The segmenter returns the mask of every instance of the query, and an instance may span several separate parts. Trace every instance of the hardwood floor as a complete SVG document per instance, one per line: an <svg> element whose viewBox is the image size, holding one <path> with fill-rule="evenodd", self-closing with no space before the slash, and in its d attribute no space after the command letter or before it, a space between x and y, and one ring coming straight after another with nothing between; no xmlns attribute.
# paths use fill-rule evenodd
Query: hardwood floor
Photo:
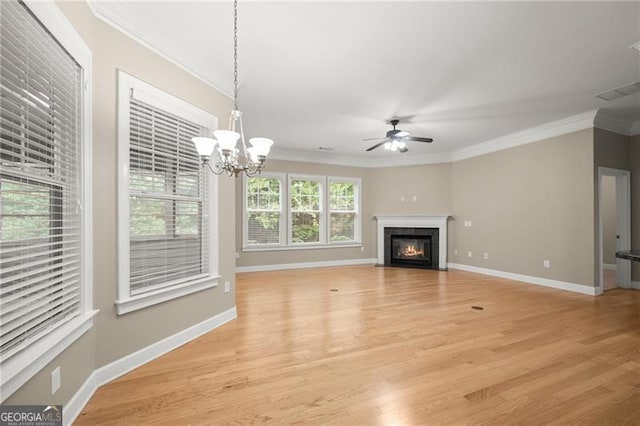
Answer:
<svg viewBox="0 0 640 426"><path fill-rule="evenodd" d="M427 270L359 266L237 274L238 319L100 388L77 420L78 425L117 424L243 424L268 422L274 424L544 424L640 424L640 291L616 289L596 298L460 271L439 272Z"/></svg>

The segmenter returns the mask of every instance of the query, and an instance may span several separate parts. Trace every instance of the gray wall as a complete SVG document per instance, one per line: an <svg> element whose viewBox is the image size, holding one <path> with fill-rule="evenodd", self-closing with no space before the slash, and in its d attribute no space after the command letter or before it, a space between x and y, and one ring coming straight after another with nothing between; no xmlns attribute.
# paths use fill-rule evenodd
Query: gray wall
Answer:
<svg viewBox="0 0 640 426"><path fill-rule="evenodd" d="M371 200L373 214L451 214L451 176L452 166L450 162L441 164L380 168L372 170L371 183L375 190L373 200Z"/></svg>
<svg viewBox="0 0 640 426"><path fill-rule="evenodd" d="M606 130L596 128L594 131L594 193L594 228L597 232L599 218L598 214L599 208L598 179L598 167L605 167L626 170L632 170L630 137ZM595 261L594 265L596 269L595 273L599 274L598 268L600 263L599 254L599 233L594 232ZM640 185L633 185L633 170L632 172L631 192L633 196L634 188L640 187ZM632 217L634 210L632 205ZM632 224L632 233L633 231L633 222ZM632 240L632 248L634 246Z"/></svg>
<svg viewBox="0 0 640 426"><path fill-rule="evenodd" d="M635 249L640 249L640 135L636 135L631 138L630 145L631 180L631 197L632 219L631 223L632 233L632 242L631 247ZM640 281L640 262L632 262L632 279L635 281Z"/></svg>
<svg viewBox="0 0 640 426"><path fill-rule="evenodd" d="M93 138L94 156L92 165L94 176L94 307L100 310L93 328L79 339L7 400L6 404L66 404L88 377L92 371L235 306L234 293L224 294L222 286L120 316L115 313L117 265L116 236L117 205L116 190L116 70L121 69L128 73L214 114L224 123L233 103L228 98L94 17L85 3L61 1L58 5L93 51ZM234 181L228 178L220 178L220 224L217 234L223 248L235 243ZM219 257L220 282L229 281L234 282L235 260L232 250L221 250ZM62 386L55 396L50 396L50 373L57 366L61 367Z"/></svg>
<svg viewBox="0 0 640 426"><path fill-rule="evenodd" d="M590 286L594 287L594 252L593 241L594 229L593 192L593 130L589 129L453 163L453 213L456 219L451 223L453 238L449 256L452 262ZM543 260L549 260L552 266L548 269L543 266ZM463 227L464 220L471 220L472 227ZM488 259L483 259L482 253L488 253ZM466 257L469 250L474 257ZM452 253L458 249L458 256Z"/></svg>

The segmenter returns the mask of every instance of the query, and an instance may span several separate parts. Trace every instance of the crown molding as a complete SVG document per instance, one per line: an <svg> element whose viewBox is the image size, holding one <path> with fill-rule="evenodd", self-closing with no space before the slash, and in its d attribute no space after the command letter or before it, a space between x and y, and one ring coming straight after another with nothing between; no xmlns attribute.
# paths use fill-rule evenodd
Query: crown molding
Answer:
<svg viewBox="0 0 640 426"><path fill-rule="evenodd" d="M314 152L285 149L274 147L270 158L281 160L370 168L392 167L446 163L450 163L507 149L544 140L566 134L594 127L594 122L598 109L562 119L493 139L451 152L427 153L408 156L384 157L366 158L350 155L342 155L324 152Z"/></svg>
<svg viewBox="0 0 640 426"><path fill-rule="evenodd" d="M495 152L547 139L593 127L597 109L580 114L534 127L493 139L464 148L457 150L452 153L452 161L458 161Z"/></svg>
<svg viewBox="0 0 640 426"><path fill-rule="evenodd" d="M458 161L547 139L569 133L593 127L598 110L594 110L486 141L464 148L449 152L415 154L407 156L365 158L353 155L341 155L333 153L293 150L274 147L270 158L283 160L368 168L391 167L446 163ZM87 3L94 16L110 26L184 71L198 80L232 100L233 96L196 72L186 67L159 48L140 38L116 22L127 22L127 16L135 15L137 11L128 3L117 3L117 11L113 11L115 4L111 2L108 9L99 2L88 0ZM627 135L640 134L640 120L631 125L617 118L599 113L597 127ZM167 40L163 45L169 45L171 40Z"/></svg>
<svg viewBox="0 0 640 426"><path fill-rule="evenodd" d="M407 156L370 157L351 155L342 155L333 153L295 150L275 147L272 151L270 158L288 161L294 161L368 168L391 167L447 163L458 161L543 140L581 130L594 127L597 109L580 114L482 142L455 151L447 152L414 154ZM134 16L137 12L128 2L111 3L107 9L99 2L87 0L88 5L94 16L200 81L232 100L233 96L196 72L183 65L161 49L140 38L116 22L128 22L127 16ZM627 135L640 134L640 120L631 125L621 120L601 113L598 117L597 127ZM165 40L161 39L162 45L169 46L172 40ZM146 28L154 33L153 28Z"/></svg>
<svg viewBox="0 0 640 426"><path fill-rule="evenodd" d="M447 152L443 153L427 154L429 153L406 156L364 158L364 156L345 155L323 152L316 152L296 150L275 147L271 152L269 159L315 163L366 168L395 167L404 166L447 163L451 162L451 154Z"/></svg>
<svg viewBox="0 0 640 426"><path fill-rule="evenodd" d="M233 96L228 92L222 89L206 78L194 71L188 68L158 47L139 37L134 34L128 29L116 23L119 22L128 22L128 16L135 16L139 12L128 3L122 2L110 2L108 8L99 2L87 0L87 4L95 17L126 36L187 73L208 86L219 92L226 97L233 100ZM162 45L167 46L171 44L171 40L166 39L155 31L150 26L144 29L148 34L151 33L161 40ZM113 11L117 8L117 12Z"/></svg>

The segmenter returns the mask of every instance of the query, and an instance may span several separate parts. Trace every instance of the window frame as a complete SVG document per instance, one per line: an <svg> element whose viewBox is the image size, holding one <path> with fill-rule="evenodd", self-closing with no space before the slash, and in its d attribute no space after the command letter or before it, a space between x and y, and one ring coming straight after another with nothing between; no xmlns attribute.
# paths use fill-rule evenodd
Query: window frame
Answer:
<svg viewBox="0 0 640 426"><path fill-rule="evenodd" d="M205 170L204 176L207 181L205 202L209 212L208 224L209 234L209 253L208 258L209 272L192 279L184 279L169 282L163 286L159 286L150 291L134 295L130 286L130 190L129 186L130 118L130 100L132 96L140 101L206 128L208 132L216 129L218 121L214 115L198 108L160 89L134 77L118 69L118 114L118 267L117 299L115 303L117 315L120 315L200 291L216 287L220 276L218 272L218 202L218 177Z"/></svg>
<svg viewBox="0 0 640 426"><path fill-rule="evenodd" d="M37 339L19 352L0 363L0 376L2 380L0 387L1 403L5 400L85 333L93 327L93 320L98 311L93 308L93 249L92 162L93 158L92 145L92 52L66 17L53 2L41 2L34 0L23 0L24 4L77 63L82 70L81 89L80 146L81 152L79 158L80 180L80 202L81 240L80 259L81 271L79 315L57 326L47 334Z"/></svg>
<svg viewBox="0 0 640 426"><path fill-rule="evenodd" d="M361 178L328 176L327 181L327 243L334 246L348 245L361 242ZM355 213L354 230L354 240L344 241L338 241L332 242L330 232L330 223L332 211L330 207L330 189L332 182L341 183L353 183L355 186L354 215ZM340 213L345 211L336 211Z"/></svg>
<svg viewBox="0 0 640 426"><path fill-rule="evenodd" d="M288 237L287 242L289 246L294 247L313 246L326 245L326 200L326 191L327 187L326 182L326 177L317 175L293 174L288 174L287 186L288 194L287 201ZM319 240L316 242L293 242L293 222L292 217L294 212L292 206L292 194L291 187L294 180L314 181L319 183L319 198L318 203L319 209L317 212L319 216Z"/></svg>
<svg viewBox="0 0 640 426"><path fill-rule="evenodd" d="M243 177L243 233L243 238L242 247L252 249L260 249L281 247L286 240L286 208L286 183L287 181L285 173L269 172L264 172L253 177L258 178L278 179L280 185L279 202L279 218L280 222L279 231L279 242L270 244L249 244L248 225L249 220L248 197L248 183L251 178L245 175Z"/></svg>
<svg viewBox="0 0 640 426"><path fill-rule="evenodd" d="M242 252L249 252L291 250L320 249L358 247L362 247L362 217L361 213L362 197L362 179L358 177L344 177L281 172L265 172L255 177L270 177L280 179L281 184L280 203L281 208L280 225L280 244L248 244L248 231L247 188L248 178L243 178L242 197L243 222L242 235ZM321 209L320 228L320 242L292 243L291 198L291 179L307 179L321 182L320 202ZM331 182L353 182L356 186L356 203L355 240L330 242L330 214L329 205L330 199L329 186Z"/></svg>

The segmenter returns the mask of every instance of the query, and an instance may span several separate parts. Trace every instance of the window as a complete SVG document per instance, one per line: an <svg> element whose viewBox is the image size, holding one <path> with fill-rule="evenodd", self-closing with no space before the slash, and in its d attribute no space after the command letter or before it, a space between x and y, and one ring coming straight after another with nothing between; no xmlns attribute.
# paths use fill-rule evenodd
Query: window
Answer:
<svg viewBox="0 0 640 426"><path fill-rule="evenodd" d="M359 185L357 181L352 179L329 178L329 238L330 242L353 242L358 240L358 215Z"/></svg>
<svg viewBox="0 0 640 426"><path fill-rule="evenodd" d="M3 379L0 392L5 399L89 328L94 314L91 303L91 176L88 165L91 157L90 136L90 51L54 4L3 2L0 6L0 184L0 374Z"/></svg>
<svg viewBox="0 0 640 426"><path fill-rule="evenodd" d="M119 76L119 162L127 174L119 177L119 248L120 268L117 307L120 314L217 285L216 242L215 178L203 168L191 138L211 131L216 122L215 117L120 71Z"/></svg>
<svg viewBox="0 0 640 426"><path fill-rule="evenodd" d="M243 249L248 250L267 250L292 248L335 247L360 244L360 179L275 173L266 173L256 177L245 178L244 191L244 218Z"/></svg>
<svg viewBox="0 0 640 426"><path fill-rule="evenodd" d="M319 178L290 176L289 187L290 213L290 244L320 243L323 242L323 210L322 205L323 179Z"/></svg>
<svg viewBox="0 0 640 426"><path fill-rule="evenodd" d="M282 205L282 186L283 180L281 176L275 175L270 175L266 173L256 177L247 178L246 184L245 209L247 218L245 231L246 239L246 245L252 246L279 245L281 241Z"/></svg>

